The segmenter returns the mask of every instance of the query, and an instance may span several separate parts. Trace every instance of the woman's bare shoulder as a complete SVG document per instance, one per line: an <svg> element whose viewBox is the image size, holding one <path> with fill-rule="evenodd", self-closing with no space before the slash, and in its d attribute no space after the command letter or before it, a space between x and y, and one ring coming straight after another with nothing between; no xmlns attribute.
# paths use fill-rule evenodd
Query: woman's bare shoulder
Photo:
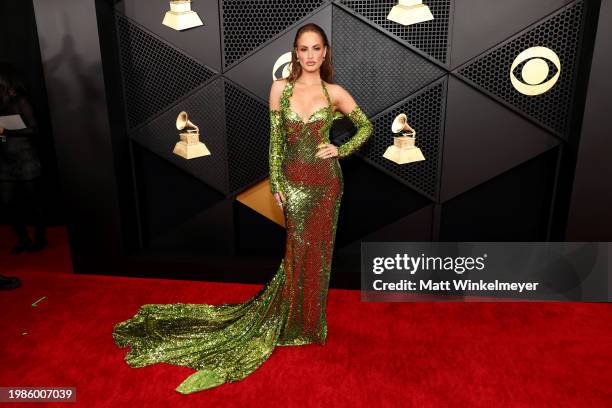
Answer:
<svg viewBox="0 0 612 408"><path fill-rule="evenodd" d="M349 92L342 86L338 84L331 84L327 85L330 97L335 106L339 107L343 105L350 104L353 99Z"/></svg>
<svg viewBox="0 0 612 408"><path fill-rule="evenodd" d="M272 83L271 90L274 91L278 91L283 89L287 83L287 79L285 78L281 78L274 80Z"/></svg>
<svg viewBox="0 0 612 408"><path fill-rule="evenodd" d="M284 88L287 82L287 80L283 78L274 80L271 86L270 92L269 99L270 108L274 110L278 110L280 106L280 99Z"/></svg>
<svg viewBox="0 0 612 408"><path fill-rule="evenodd" d="M331 91L336 90L339 88L342 88L341 85L335 83L331 83L325 82L326 87Z"/></svg>
<svg viewBox="0 0 612 408"><path fill-rule="evenodd" d="M326 85L329 91L330 95L332 95L336 98L342 98L347 96L345 95L349 95L348 91L341 85L339 84L331 83Z"/></svg>

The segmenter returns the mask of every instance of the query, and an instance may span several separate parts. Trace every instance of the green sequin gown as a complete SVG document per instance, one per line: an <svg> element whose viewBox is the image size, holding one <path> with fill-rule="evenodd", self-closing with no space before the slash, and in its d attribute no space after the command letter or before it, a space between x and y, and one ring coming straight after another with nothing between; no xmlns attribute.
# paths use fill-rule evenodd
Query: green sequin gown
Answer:
<svg viewBox="0 0 612 408"><path fill-rule="evenodd" d="M293 92L294 83L286 82L280 101L280 110L269 110L270 134L269 157L271 192L282 191L285 197L286 241L285 256L273 278L252 298L240 304L146 304L130 319L116 324L112 334L118 347L131 347L124 360L132 367L141 367L162 362L193 368L197 371L182 382L175 390L181 393L188 394L245 378L267 360L276 346L324 344L327 336L326 305L336 227L343 189L343 177L338 159L348 156L360 147L372 133L372 124L358 105L347 116L355 126L356 132L349 140L338 148L338 157L321 159L315 156L319 143L329 143L329 133L333 120L343 114L333 111L326 84L322 81L322 91L329 104L317 110L305 122L291 108L289 99Z"/></svg>

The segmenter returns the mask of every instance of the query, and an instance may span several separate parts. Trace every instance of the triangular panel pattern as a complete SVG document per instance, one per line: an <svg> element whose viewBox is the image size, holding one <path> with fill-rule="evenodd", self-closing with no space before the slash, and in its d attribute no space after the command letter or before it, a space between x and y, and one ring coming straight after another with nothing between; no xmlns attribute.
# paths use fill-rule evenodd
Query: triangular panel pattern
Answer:
<svg viewBox="0 0 612 408"><path fill-rule="evenodd" d="M455 69L508 39L527 27L531 27L543 18L575 0L548 0L544 1L522 0L502 1L480 0L462 0L454 3L452 14L453 18L452 23L450 55L452 69ZM478 23L474 24L475 19Z"/></svg>
<svg viewBox="0 0 612 408"><path fill-rule="evenodd" d="M186 222L192 217L208 208L225 199L226 195L221 193L202 182L153 152L137 143L132 143L132 150L134 161L134 173L137 180L138 207L143 239L145 246L154 238L165 234L180 225Z"/></svg>
<svg viewBox="0 0 612 408"><path fill-rule="evenodd" d="M466 65L458 68L457 73L461 76L514 109L530 118L559 136L566 139L569 130L577 67L579 58L578 51L583 29L582 25L584 8L584 1L577 1L563 8L535 26L530 28ZM535 46L548 47L557 54L561 62L561 72L557 83L546 93L534 96L528 96L520 93L511 84L509 70L514 60L522 51Z"/></svg>
<svg viewBox="0 0 612 408"><path fill-rule="evenodd" d="M333 8L333 31L335 80L350 92L364 111L370 116L378 113L446 74L443 70L396 41L338 7Z"/></svg>
<svg viewBox="0 0 612 408"><path fill-rule="evenodd" d="M182 222L175 225L172 229L152 238L151 245L157 249L172 250L176 253L195 251L199 254L234 255L234 241L233 202L229 197L214 204Z"/></svg>
<svg viewBox="0 0 612 408"><path fill-rule="evenodd" d="M362 238L426 206L431 204L431 200L407 186L402 182L371 165L363 160L346 160L341 163L344 179L344 190L337 230L336 248L341 248Z"/></svg>
<svg viewBox="0 0 612 408"><path fill-rule="evenodd" d="M377 167L422 194L433 200L438 200L439 195L440 163L440 155L443 137L445 104L447 85L447 78L445 78L401 102L371 119L375 130L370 139L360 150L358 154ZM420 148L426 160L404 164L398 164L383 157L387 148L393 144L393 135L391 125L395 117L401 113L405 113L408 117L408 122L416 131L416 146ZM340 140L340 144L348 139L349 135Z"/></svg>
<svg viewBox="0 0 612 408"><path fill-rule="evenodd" d="M318 25L331 36L327 39L333 44L331 35L332 31L332 12L333 6L330 4L325 6L303 19L299 25L295 25L264 45L235 64L229 69L224 72L224 77L228 78L233 82L246 89L265 101L269 100L270 89L272 80L271 75L274 63L280 56L292 50L294 37L297 31L303 24L310 23L314 23Z"/></svg>
<svg viewBox="0 0 612 408"><path fill-rule="evenodd" d="M548 132L530 121L508 109L462 81L451 77L449 81L445 123L446 129L444 137L443 162L440 201L444 202L516 166L558 145L560 140Z"/></svg>
<svg viewBox="0 0 612 408"><path fill-rule="evenodd" d="M228 67L270 39L307 15L328 2L328 0L260 0L256 1L250 0L222 0L222 10L224 45L224 66Z"/></svg>
<svg viewBox="0 0 612 408"><path fill-rule="evenodd" d="M434 20L423 22L408 26L404 26L387 19L388 12L397 4L397 0L338 0L339 3L348 7L380 27L430 56L434 59L444 64L447 62L448 56L449 28L451 0L430 0L426 2L432 13Z"/></svg>
<svg viewBox="0 0 612 408"><path fill-rule="evenodd" d="M487 242L491 241L518 242L525 241L529 242L548 241L547 233L554 191L558 160L560 149L552 149L513 168L442 204L439 241L458 241Z"/></svg>
<svg viewBox="0 0 612 408"><path fill-rule="evenodd" d="M430 204L414 212L376 230L337 250L338 253L346 253L359 254L361 251L361 246L362 242L382 242L405 241L432 241L433 210L434 205Z"/></svg>
<svg viewBox="0 0 612 408"><path fill-rule="evenodd" d="M145 29L163 39L166 43L171 44L180 51L217 72L221 72L222 68L221 61L221 47L220 40L219 4L218 0L197 0L191 3L191 9L198 13L204 24L191 29L179 31L162 24L165 13L170 10L168 0L155 1L149 0L115 0L115 10L139 24Z"/></svg>
<svg viewBox="0 0 612 408"><path fill-rule="evenodd" d="M137 142L171 163L225 194L229 193L225 129L225 115L223 103L223 81L220 77L178 103L161 115L131 133L131 137ZM177 116L180 111L186 111L191 121L200 128L200 140L204 143L211 153L210 155L191 159L186 159L173 153L174 148L179 139L179 132L175 126Z"/></svg>
<svg viewBox="0 0 612 408"><path fill-rule="evenodd" d="M214 76L215 72L211 70L167 44L125 16L117 13L117 21L121 59L121 64L129 123L132 128L145 122L157 113Z"/></svg>
<svg viewBox="0 0 612 408"><path fill-rule="evenodd" d="M268 106L229 81L225 78L225 90L226 128L228 151L228 164L230 171L230 190L234 192L259 180L269 174L268 154L269 144L269 117Z"/></svg>

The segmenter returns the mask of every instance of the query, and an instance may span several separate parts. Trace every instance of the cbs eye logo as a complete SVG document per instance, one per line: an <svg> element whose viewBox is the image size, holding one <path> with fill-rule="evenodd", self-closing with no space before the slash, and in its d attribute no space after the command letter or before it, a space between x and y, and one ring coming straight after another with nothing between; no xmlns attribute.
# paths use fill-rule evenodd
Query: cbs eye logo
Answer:
<svg viewBox="0 0 612 408"><path fill-rule="evenodd" d="M272 76L273 80L275 80L288 77L291 71L291 59L292 53L288 52L279 57L276 61L273 67L272 72Z"/></svg>
<svg viewBox="0 0 612 408"><path fill-rule="evenodd" d="M532 47L523 51L515 58L510 69L510 79L513 86L520 93L531 96L543 94L549 90L555 85L559 78L561 69L560 59L555 52L548 48L542 47Z"/></svg>

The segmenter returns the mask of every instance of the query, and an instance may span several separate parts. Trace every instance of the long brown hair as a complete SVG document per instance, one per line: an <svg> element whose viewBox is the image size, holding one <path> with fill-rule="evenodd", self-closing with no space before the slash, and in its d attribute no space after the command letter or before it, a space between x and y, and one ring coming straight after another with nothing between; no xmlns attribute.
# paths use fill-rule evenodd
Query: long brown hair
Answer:
<svg viewBox="0 0 612 408"><path fill-rule="evenodd" d="M332 53L326 34L322 28L316 24L312 23L307 23L299 28L296 33L293 44L293 48L291 54L291 71L287 79L288 82L293 82L299 78L302 73L302 68L296 56L297 42L303 32L314 32L319 34L323 41L323 45L328 47L325 58L320 68L320 75L323 80L328 83L333 83Z"/></svg>

